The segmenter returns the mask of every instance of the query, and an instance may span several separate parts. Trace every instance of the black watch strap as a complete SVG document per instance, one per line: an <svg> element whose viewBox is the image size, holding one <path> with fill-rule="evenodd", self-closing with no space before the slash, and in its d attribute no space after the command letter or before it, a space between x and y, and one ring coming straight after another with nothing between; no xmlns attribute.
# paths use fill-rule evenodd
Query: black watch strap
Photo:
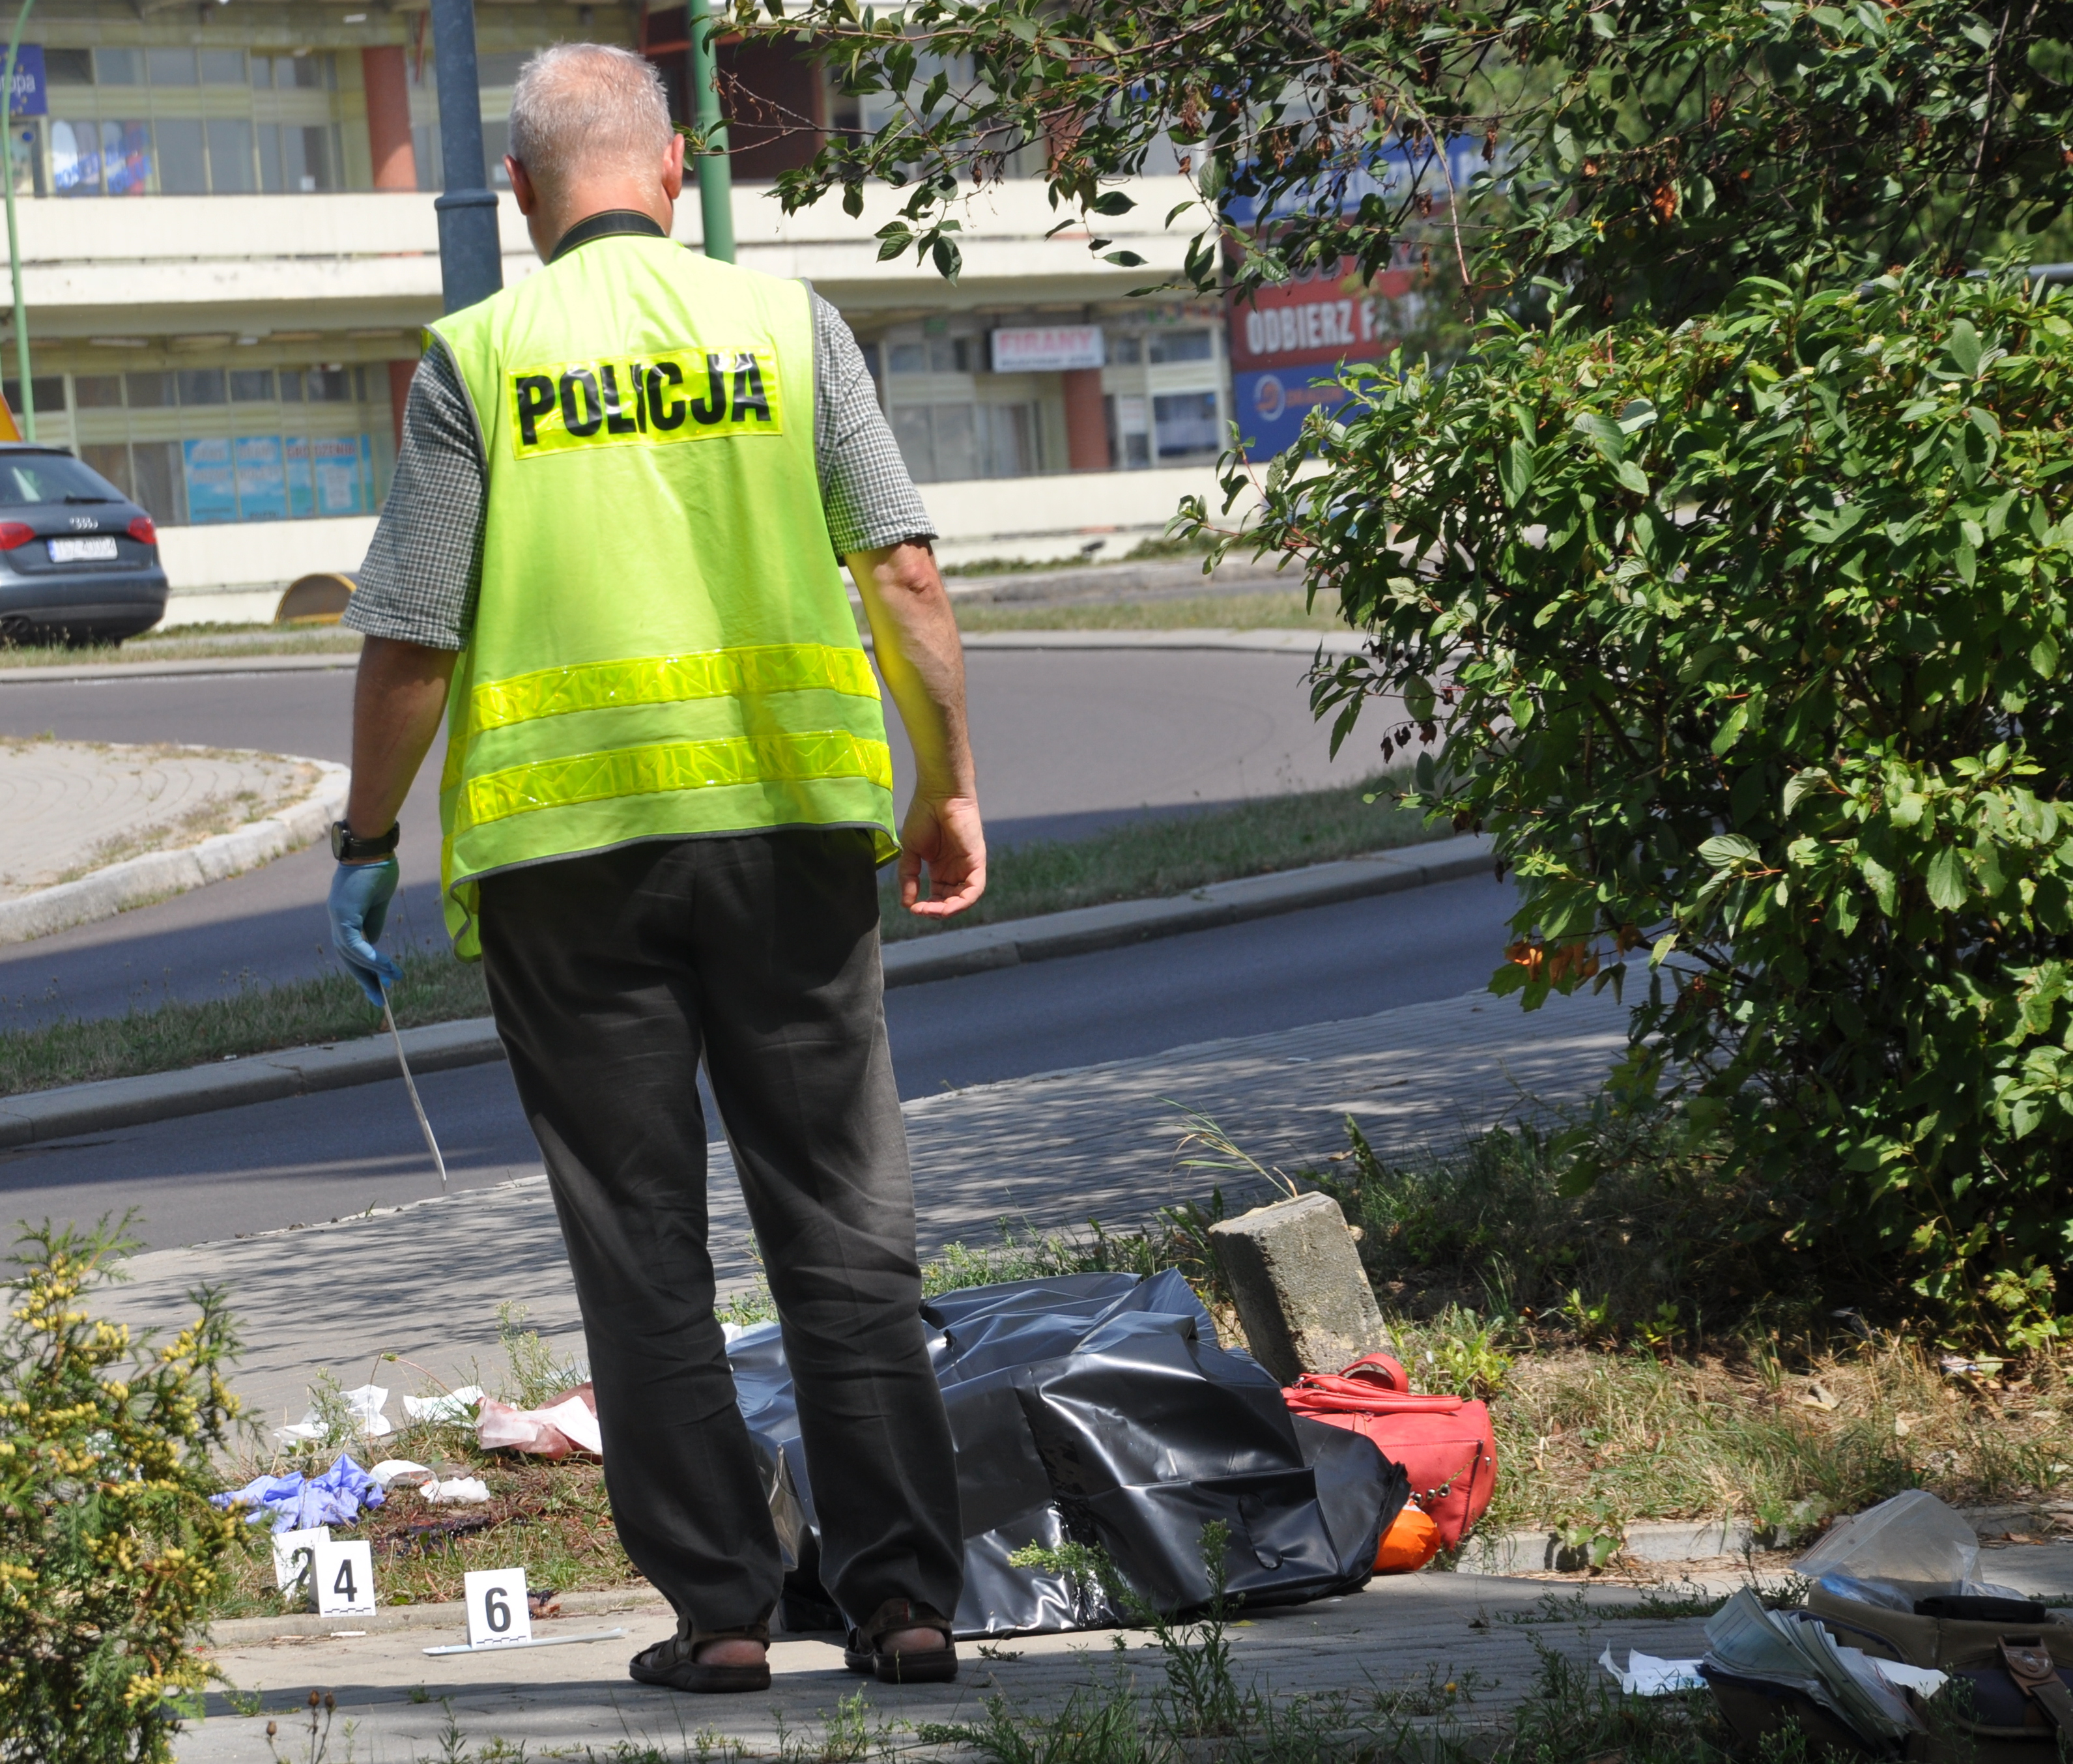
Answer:
<svg viewBox="0 0 2073 1764"><path fill-rule="evenodd" d="M341 820L332 822L331 829L331 846L335 858L342 862L354 862L389 856L397 850L400 836L400 822L392 826L386 834L369 839L353 835L347 822Z"/></svg>

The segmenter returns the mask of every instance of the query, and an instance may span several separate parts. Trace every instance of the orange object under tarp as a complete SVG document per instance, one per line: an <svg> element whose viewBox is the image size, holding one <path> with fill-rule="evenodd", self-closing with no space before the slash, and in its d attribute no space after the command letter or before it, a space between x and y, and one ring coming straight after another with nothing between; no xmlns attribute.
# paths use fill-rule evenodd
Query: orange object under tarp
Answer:
<svg viewBox="0 0 2073 1764"><path fill-rule="evenodd" d="M24 439L10 406L3 395L0 395L0 442L20 442Z"/></svg>
<svg viewBox="0 0 2073 1764"><path fill-rule="evenodd" d="M1404 1506L1381 1539L1374 1568L1377 1573L1409 1572L1421 1568L1438 1553L1443 1543L1440 1527L1432 1519L1413 1505Z"/></svg>

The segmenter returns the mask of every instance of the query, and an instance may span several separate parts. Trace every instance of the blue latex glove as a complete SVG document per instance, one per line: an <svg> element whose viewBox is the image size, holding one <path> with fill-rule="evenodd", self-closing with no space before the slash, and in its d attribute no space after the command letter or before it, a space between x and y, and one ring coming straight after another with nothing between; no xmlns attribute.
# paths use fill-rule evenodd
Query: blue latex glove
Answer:
<svg viewBox="0 0 2073 1764"><path fill-rule="evenodd" d="M399 966L374 947L384 928L387 910L398 884L400 868L393 856L377 863L338 864L327 901L333 945L373 1005L381 1007L384 987L394 984L402 976Z"/></svg>

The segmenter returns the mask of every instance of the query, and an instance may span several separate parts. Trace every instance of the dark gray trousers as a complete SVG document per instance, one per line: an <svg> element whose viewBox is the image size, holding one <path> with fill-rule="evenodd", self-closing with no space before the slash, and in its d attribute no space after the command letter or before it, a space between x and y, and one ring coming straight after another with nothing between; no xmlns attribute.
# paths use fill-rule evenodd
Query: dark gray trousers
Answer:
<svg viewBox="0 0 2073 1764"><path fill-rule="evenodd" d="M613 1518L628 1556L700 1637L754 1631L767 1620L781 1589L780 1551L726 1361L707 1243L707 1124L694 1078L703 1054L781 1322L822 1539L821 1580L853 1626L896 1599L954 1614L962 1581L962 1531L952 1440L925 1348L908 1154L884 1026L871 839L857 830L792 830L746 836L649 842L490 876L481 884L481 938L494 1016L551 1183L587 1335Z"/></svg>

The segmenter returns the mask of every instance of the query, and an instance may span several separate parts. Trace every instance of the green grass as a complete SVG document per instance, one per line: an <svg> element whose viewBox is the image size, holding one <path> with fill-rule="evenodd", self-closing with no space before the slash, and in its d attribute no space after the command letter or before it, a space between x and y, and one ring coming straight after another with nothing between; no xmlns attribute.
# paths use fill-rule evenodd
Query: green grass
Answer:
<svg viewBox="0 0 2073 1764"><path fill-rule="evenodd" d="M1450 830L1428 828L1421 816L1396 807L1391 795L1403 782L1393 774L1331 789L1257 799L1224 810L1130 822L1075 842L1032 842L1003 852L990 861L988 890L977 906L944 925L903 911L889 883L881 889L882 934L888 942L1106 902L1182 895L1211 882L1284 870L1446 836Z"/></svg>
<svg viewBox="0 0 2073 1764"><path fill-rule="evenodd" d="M148 633L117 644L93 644L79 646L0 645L0 668L27 668L273 655L356 653L362 641L358 633L336 626L286 627L198 624Z"/></svg>
<svg viewBox="0 0 2073 1764"><path fill-rule="evenodd" d="M1336 612L1325 605L1307 608L1304 592L1299 589L1218 592L1109 602L1042 604L953 604L960 631L971 633L1020 630L1197 629L1201 629L1333 630L1344 628Z"/></svg>
<svg viewBox="0 0 2073 1764"><path fill-rule="evenodd" d="M1362 794L1388 786L1379 783L1258 801L1185 819L1135 822L1078 844L1036 843L1001 854L993 863L987 899L953 925L1023 917L1102 901L1181 893L1206 882L1301 865L1432 836L1385 798L1370 806ZM246 986L228 997L192 1002L174 1000L114 1018L69 1020L0 1033L0 1096L80 1082L190 1067L284 1048L365 1037L380 1029L380 1020L344 971L272 987ZM403 1027L485 1016L489 1008L479 965L462 965L447 954L406 953L404 979L392 996L398 1023ZM891 890L881 890L882 918L888 940L925 934L931 926L899 909Z"/></svg>

